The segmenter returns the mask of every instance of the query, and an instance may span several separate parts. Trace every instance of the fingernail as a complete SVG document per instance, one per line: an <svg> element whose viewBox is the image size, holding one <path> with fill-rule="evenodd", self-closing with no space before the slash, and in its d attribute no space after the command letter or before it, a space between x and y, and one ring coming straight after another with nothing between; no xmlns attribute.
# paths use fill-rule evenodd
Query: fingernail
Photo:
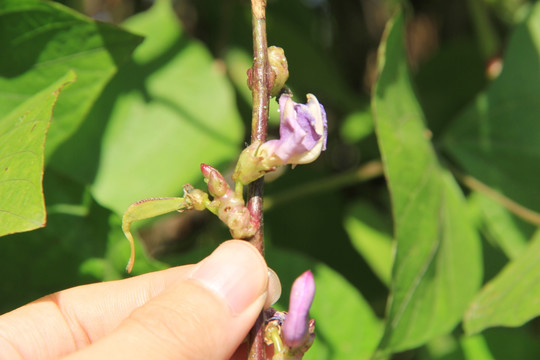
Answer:
<svg viewBox="0 0 540 360"><path fill-rule="evenodd" d="M281 295L282 290L280 281L278 276L272 269L268 268L268 279L269 277L268 286L268 295L264 307L267 308L276 303L279 299Z"/></svg>
<svg viewBox="0 0 540 360"><path fill-rule="evenodd" d="M269 278L268 273L268 269L264 260L255 248L244 240L232 240L224 243L216 249L213 253L198 264L191 277L216 294L226 301L234 316L240 314L250 305L258 299L267 291Z"/></svg>

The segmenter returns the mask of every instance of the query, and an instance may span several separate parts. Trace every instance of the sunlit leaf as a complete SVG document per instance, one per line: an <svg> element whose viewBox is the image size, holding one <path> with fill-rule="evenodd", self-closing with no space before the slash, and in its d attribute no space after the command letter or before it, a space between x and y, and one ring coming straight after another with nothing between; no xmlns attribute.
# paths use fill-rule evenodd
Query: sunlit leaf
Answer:
<svg viewBox="0 0 540 360"><path fill-rule="evenodd" d="M495 358L490 351L489 347L485 339L482 335L475 335L473 336L463 337L460 342L463 350L465 359L470 360L476 360L480 359L485 360L495 360Z"/></svg>
<svg viewBox="0 0 540 360"><path fill-rule="evenodd" d="M51 85L28 99L8 114L0 114L0 236L12 233L36 229L45 225L46 216L42 185L44 161L44 151L45 141L54 106L61 92L66 85L76 80L74 72L70 72Z"/></svg>
<svg viewBox="0 0 540 360"><path fill-rule="evenodd" d="M180 211L184 209L185 205L184 198L176 197L170 197L166 198L152 198L138 201L129 206L122 218L122 229L130 244L131 252L128 264L127 264L126 269L128 273L132 271L135 257L135 246L133 236L131 232L131 226L133 222L154 217L175 211Z"/></svg>
<svg viewBox="0 0 540 360"><path fill-rule="evenodd" d="M373 100L377 134L392 201L397 246L392 275L385 333L380 346L380 354L399 351L419 346L434 337L452 330L459 322L468 303L481 283L481 252L479 240L467 217L466 207L460 190L452 177L439 164L434 150L426 135L423 114L414 93L407 64L404 43L404 15L398 14L388 25L379 53L379 76Z"/></svg>
<svg viewBox="0 0 540 360"><path fill-rule="evenodd" d="M11 110L64 75L68 70L73 69L77 74L77 82L65 91L55 108L54 120L51 124L47 139L46 158L68 137L76 130L103 89L119 65L126 62L134 49L143 39L112 25L95 21L57 3L50 1L26 0L2 0L0 4L0 68L0 111L4 113Z"/></svg>
<svg viewBox="0 0 540 360"><path fill-rule="evenodd" d="M531 319L540 315L540 239L540 231L535 236L527 248L521 255L510 262L493 280L488 283L476 297L469 308L465 317L464 326L467 333L472 334L479 332L488 327L501 326L519 326Z"/></svg>

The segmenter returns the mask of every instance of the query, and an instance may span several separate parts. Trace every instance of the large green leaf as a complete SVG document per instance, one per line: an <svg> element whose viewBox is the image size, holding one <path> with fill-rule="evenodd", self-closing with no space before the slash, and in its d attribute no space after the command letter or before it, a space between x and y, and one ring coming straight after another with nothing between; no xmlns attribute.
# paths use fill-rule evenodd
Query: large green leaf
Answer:
<svg viewBox="0 0 540 360"><path fill-rule="evenodd" d="M540 2L532 7L530 17L516 27L510 39L503 62L504 66L502 73L492 84L487 91L481 94L471 105L452 125L445 139L445 147L450 153L471 175L508 196L519 203L540 212L540 193L537 188L540 175L540 122L537 117L540 112L538 97L540 91Z"/></svg>
<svg viewBox="0 0 540 360"><path fill-rule="evenodd" d="M131 203L146 198L158 196L172 196L179 193L184 183L201 182L200 163L208 163L218 167L229 162L237 156L243 136L243 131L233 95L233 90L205 47L200 43L184 35L169 0L160 0L149 10L129 19L125 26L132 31L146 35L145 42L134 52L134 60L122 68L107 87L85 122L76 134L59 149L51 162L54 167L82 182L90 184L95 198L102 204L121 215Z"/></svg>
<svg viewBox="0 0 540 360"><path fill-rule="evenodd" d="M433 148L427 137L422 111L414 94L407 65L404 43L404 16L399 14L388 24L379 54L379 66L380 72L373 100L377 134L392 201L397 246L391 282L385 334L380 346L381 354L403 350L417 346L436 336L452 330L458 323L469 301L473 297L481 282L481 251L478 237L467 216L465 203L459 188L452 177L440 166Z"/></svg>
<svg viewBox="0 0 540 360"><path fill-rule="evenodd" d="M518 257L512 260L493 280L488 283L476 297L467 312L464 324L467 333L472 334L479 332L488 327L501 326L519 326L540 314L540 232L537 232L527 249Z"/></svg>
<svg viewBox="0 0 540 360"><path fill-rule="evenodd" d="M74 72L69 72L50 86L28 99L8 114L0 117L0 236L12 233L36 229L45 225L46 217L42 183L43 176L45 139L52 115L52 111L60 93L67 84L75 80Z"/></svg>
<svg viewBox="0 0 540 360"><path fill-rule="evenodd" d="M77 83L66 90L56 106L54 117L47 139L46 158L55 150L57 146L76 130L94 102L119 65L127 60L135 47L140 43L141 38L126 32L114 26L98 22L83 16L57 3L34 0L2 0L0 4L0 68L0 112L4 113L11 110L59 78L72 68L77 74Z"/></svg>

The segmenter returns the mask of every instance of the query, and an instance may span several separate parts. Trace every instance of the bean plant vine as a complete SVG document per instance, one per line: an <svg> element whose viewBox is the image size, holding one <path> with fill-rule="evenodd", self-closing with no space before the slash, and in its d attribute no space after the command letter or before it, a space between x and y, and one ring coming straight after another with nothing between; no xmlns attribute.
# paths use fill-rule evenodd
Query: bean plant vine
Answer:
<svg viewBox="0 0 540 360"><path fill-rule="evenodd" d="M187 184L183 186L184 197L151 198L139 201L131 205L123 216L122 228L131 245L131 254L126 270L131 272L135 258L134 240L130 230L132 222L175 211L209 210L228 226L233 237L251 242L264 257L263 210L263 176L274 171L280 166L306 164L315 161L322 151L326 150L327 134L327 122L325 110L314 95L308 94L306 104L295 103L292 99L292 94L285 84L289 76L287 60L283 49L275 46L267 47L265 0L252 0L251 5L253 32L253 65L247 72L247 81L252 93L253 106L251 144L243 150L239 157L232 179L235 184L232 189L222 174L209 164L201 164L201 171L208 186L208 193ZM308 270L297 279L292 288L289 312L280 312L270 308L261 312L248 337L249 345L249 359L257 360L266 358L266 345L274 345L273 360L301 359L314 341L315 321L309 319L309 311L315 292L314 275ZM279 104L280 118L280 139L267 140L267 128L270 97L275 97ZM247 199L244 201L244 188L247 184Z"/></svg>

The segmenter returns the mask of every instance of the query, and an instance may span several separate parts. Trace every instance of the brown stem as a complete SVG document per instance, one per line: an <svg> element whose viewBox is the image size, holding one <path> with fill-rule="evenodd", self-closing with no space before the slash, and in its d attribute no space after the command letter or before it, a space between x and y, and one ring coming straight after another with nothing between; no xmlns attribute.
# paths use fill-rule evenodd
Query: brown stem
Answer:
<svg viewBox="0 0 540 360"><path fill-rule="evenodd" d="M530 209L525 207L509 198L473 177L469 175L463 175L454 170L454 173L459 180L466 186L471 189L486 195L504 207L515 215L528 222L537 226L540 226L540 214Z"/></svg>
<svg viewBox="0 0 540 360"><path fill-rule="evenodd" d="M274 207L279 206L292 201L315 194L320 194L362 182L364 182L383 175L383 168L382 163L378 160L373 160L352 171L331 176L304 183L302 185L290 188L274 195L267 196L264 203L264 210L268 210Z"/></svg>
<svg viewBox="0 0 540 360"><path fill-rule="evenodd" d="M270 87L268 74L270 70L267 52L266 23L265 14L266 0L251 0L252 10L254 61L250 76L250 85L252 92L253 105L252 118L252 126L251 141L266 141L268 116L269 100L270 96L269 91ZM258 218L260 225L259 230L249 241L264 255L263 216L263 180L262 178L248 185L248 207L252 215ZM249 333L249 360L266 360L266 347L264 341L264 314L260 313L256 323Z"/></svg>

